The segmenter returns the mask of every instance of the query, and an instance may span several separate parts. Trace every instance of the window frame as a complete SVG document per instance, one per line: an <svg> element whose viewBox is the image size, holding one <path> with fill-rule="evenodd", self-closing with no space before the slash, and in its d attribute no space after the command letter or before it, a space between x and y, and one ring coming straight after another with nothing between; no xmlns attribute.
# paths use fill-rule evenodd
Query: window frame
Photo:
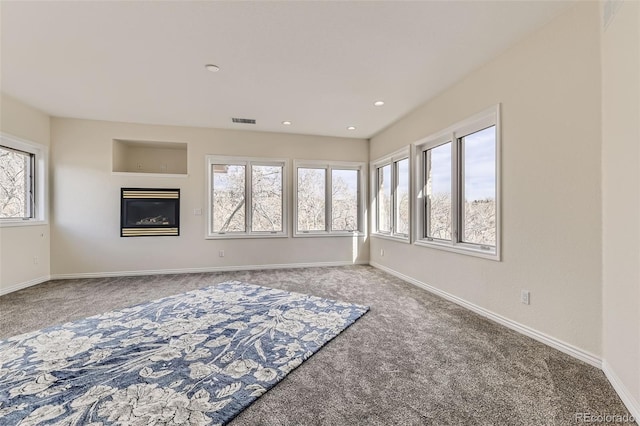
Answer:
<svg viewBox="0 0 640 426"><path fill-rule="evenodd" d="M326 161L324 160L293 160L293 237L326 237L349 236L365 236L367 227L365 212L367 179L365 175L366 163L360 162ZM298 231L298 168L325 169L325 230L307 231ZM353 231L335 231L330 228L333 222L332 213L332 169L341 170L358 170L358 198L357 203L358 219L358 229Z"/></svg>
<svg viewBox="0 0 640 426"><path fill-rule="evenodd" d="M412 172L413 166L412 162L411 147L407 146L389 155L372 162L370 166L370 179L372 183L370 193L371 199L372 219L371 217L372 229L371 235L375 237L389 239L407 243L411 243L413 224L413 220L411 216L413 209ZM409 184L409 229L407 234L400 233L396 232L397 228L397 214L398 202L397 191L399 180L398 176L399 170L397 163L405 159L408 160L409 172L408 180ZM378 227L379 201L378 192L378 174L380 169L389 165L391 166L391 226L390 232L380 231Z"/></svg>
<svg viewBox="0 0 640 426"><path fill-rule="evenodd" d="M288 159L281 159L211 155L206 155L205 159L207 186L207 208L206 239L227 239L250 238L285 238L289 236L288 215ZM245 183L244 187L245 195L245 232L213 232L213 165L236 165L245 167ZM282 168L282 231L252 231L253 208L252 201L253 183L252 176L253 166L269 166Z"/></svg>
<svg viewBox="0 0 640 426"><path fill-rule="evenodd" d="M2 132L0 132L0 146L4 147L10 150L21 152L31 155L31 171L30 184L32 195L31 197L32 201L30 208L31 217L9 218L0 218L0 227L13 227L39 225L44 225L48 224L48 147L43 145Z"/></svg>
<svg viewBox="0 0 640 426"><path fill-rule="evenodd" d="M413 244L497 261L501 261L501 231L502 225L501 202L501 136L500 103L453 125L444 130L418 141L413 144L414 153L413 158L415 174L414 181L414 197L415 203L413 211L416 219ZM463 209L461 203L462 186L464 181L463 154L460 149L462 138L495 125L495 174L496 242L495 247L472 243L462 241L461 232L463 228ZM426 157L427 151L449 142L452 142L451 165L451 185L452 203L451 207L452 221L452 240L445 240L426 237L427 227L427 199L425 195L426 183Z"/></svg>

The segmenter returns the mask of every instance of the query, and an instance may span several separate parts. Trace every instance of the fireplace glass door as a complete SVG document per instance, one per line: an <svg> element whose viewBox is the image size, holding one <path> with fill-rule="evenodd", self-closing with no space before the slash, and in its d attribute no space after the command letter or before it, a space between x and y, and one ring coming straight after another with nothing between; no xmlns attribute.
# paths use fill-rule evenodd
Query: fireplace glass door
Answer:
<svg viewBox="0 0 640 426"><path fill-rule="evenodd" d="M179 215L180 189L156 189L122 188L121 193L121 237L146 236L179 236Z"/></svg>

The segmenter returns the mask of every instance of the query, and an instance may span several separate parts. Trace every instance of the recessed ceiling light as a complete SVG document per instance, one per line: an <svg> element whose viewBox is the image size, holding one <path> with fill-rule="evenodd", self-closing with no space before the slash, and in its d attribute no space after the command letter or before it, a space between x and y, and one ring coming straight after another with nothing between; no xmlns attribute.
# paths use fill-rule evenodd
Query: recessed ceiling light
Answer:
<svg viewBox="0 0 640 426"><path fill-rule="evenodd" d="M213 72L217 72L221 69L216 65L212 64L208 64L204 66L208 71Z"/></svg>
<svg viewBox="0 0 640 426"><path fill-rule="evenodd" d="M349 126L348 125L347 130L356 130L356 127L354 126Z"/></svg>
<svg viewBox="0 0 640 426"><path fill-rule="evenodd" d="M290 121L282 121L282 124L286 126L289 126L293 123Z"/></svg>
<svg viewBox="0 0 640 426"><path fill-rule="evenodd" d="M385 103L384 101L380 100L373 102L373 104L374 106L379 107L384 105Z"/></svg>

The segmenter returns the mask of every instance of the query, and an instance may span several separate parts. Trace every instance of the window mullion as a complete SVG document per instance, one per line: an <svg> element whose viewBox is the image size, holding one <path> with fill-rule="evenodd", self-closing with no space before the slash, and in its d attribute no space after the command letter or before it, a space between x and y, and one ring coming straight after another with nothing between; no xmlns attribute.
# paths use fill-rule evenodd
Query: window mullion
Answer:
<svg viewBox="0 0 640 426"><path fill-rule="evenodd" d="M452 194L452 204L451 208L452 222L452 244L455 245L460 242L460 189L459 191L460 185L459 173L460 165L459 152L460 154L459 145L460 142L455 134L451 134L452 148L452 170L451 174Z"/></svg>
<svg viewBox="0 0 640 426"><path fill-rule="evenodd" d="M330 233L332 230L332 189L332 167L328 166L325 170L326 170L325 176L326 178L325 191L325 231Z"/></svg>
<svg viewBox="0 0 640 426"><path fill-rule="evenodd" d="M392 236L395 234L396 222L395 216L396 196L396 189L397 182L395 174L395 164L393 161L390 163L391 171L390 176L390 180L389 184L391 188L390 211L390 226L389 235Z"/></svg>
<svg viewBox="0 0 640 426"><path fill-rule="evenodd" d="M463 216L465 209L464 205L465 203L465 189L464 185L465 179L465 170L464 166L465 156L463 146L463 139L459 138L457 141L458 153L457 160L458 169L457 176L459 180L458 185L458 201L457 205L458 211L458 224L459 233L458 242L464 242L465 229L464 224L465 221Z"/></svg>
<svg viewBox="0 0 640 426"><path fill-rule="evenodd" d="M28 212L28 218L34 218L36 209L36 197L35 190L36 192L35 183L35 155L30 154L29 161L29 183L28 181L29 189Z"/></svg>
<svg viewBox="0 0 640 426"><path fill-rule="evenodd" d="M397 195L398 175L398 171L397 162L392 161L391 166L391 181L390 183L392 188L391 211L391 234L392 236L397 234L397 219L396 215L398 206L397 205Z"/></svg>
<svg viewBox="0 0 640 426"><path fill-rule="evenodd" d="M384 165L379 165L376 169L376 201L376 230L381 233L381 212L383 207L382 202L381 180L382 169Z"/></svg>
<svg viewBox="0 0 640 426"><path fill-rule="evenodd" d="M23 163L25 168L24 172L22 186L23 184L25 192L24 195L24 201L23 205L24 211L23 219L30 218L31 216L32 190L31 167L32 162L32 158L30 154L26 153L27 154L22 154L21 162Z"/></svg>
<svg viewBox="0 0 640 426"><path fill-rule="evenodd" d="M362 181L361 183L362 175L362 169L357 170L356 189L356 206L357 210L356 223L356 227L355 231L360 232L364 227L364 221L362 213L362 208L364 201L361 196L366 192L361 190Z"/></svg>
<svg viewBox="0 0 640 426"><path fill-rule="evenodd" d="M288 212L284 210L286 210L286 200L288 193L286 186L285 166L283 163L281 166L281 215L282 221L281 228L281 232L287 232L288 223L286 219L288 218Z"/></svg>
<svg viewBox="0 0 640 426"><path fill-rule="evenodd" d="M375 202L374 211L374 219L372 224L373 226L372 230L376 232L380 232L379 216L380 208L380 187L379 183L380 179L379 180L380 167L376 166L374 169L374 179L372 179L372 184L373 188L374 188L372 192L374 197Z"/></svg>
<svg viewBox="0 0 640 426"><path fill-rule="evenodd" d="M428 189L428 180L430 175L431 163L431 150L426 150L423 155L424 161L423 174L424 172L422 186L423 184L423 201L424 199L423 208L424 228L422 237L429 240L430 220L430 199Z"/></svg>
<svg viewBox="0 0 640 426"><path fill-rule="evenodd" d="M292 200L292 205L290 208L293 214L292 217L292 225L293 235L299 232L298 227L298 209L299 205L298 196L298 183L299 167L294 161L292 172L292 189L293 193L291 194Z"/></svg>
<svg viewBox="0 0 640 426"><path fill-rule="evenodd" d="M245 171L245 233L251 233L253 207L252 209L252 190L253 186L252 177L252 162L246 162Z"/></svg>

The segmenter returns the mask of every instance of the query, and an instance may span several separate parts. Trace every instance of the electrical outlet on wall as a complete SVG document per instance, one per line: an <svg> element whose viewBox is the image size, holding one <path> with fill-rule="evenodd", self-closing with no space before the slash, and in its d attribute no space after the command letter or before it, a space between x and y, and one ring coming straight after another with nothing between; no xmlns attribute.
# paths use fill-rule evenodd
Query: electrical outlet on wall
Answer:
<svg viewBox="0 0 640 426"><path fill-rule="evenodd" d="M385 253L385 250L384 249L380 249L380 256L383 257L384 257Z"/></svg>
<svg viewBox="0 0 640 426"><path fill-rule="evenodd" d="M530 292L527 290L522 290L521 293L521 302L526 305L529 305L530 303Z"/></svg>
<svg viewBox="0 0 640 426"><path fill-rule="evenodd" d="M221 258L225 256L225 251L223 250L219 250L219 257L221 257Z"/></svg>

